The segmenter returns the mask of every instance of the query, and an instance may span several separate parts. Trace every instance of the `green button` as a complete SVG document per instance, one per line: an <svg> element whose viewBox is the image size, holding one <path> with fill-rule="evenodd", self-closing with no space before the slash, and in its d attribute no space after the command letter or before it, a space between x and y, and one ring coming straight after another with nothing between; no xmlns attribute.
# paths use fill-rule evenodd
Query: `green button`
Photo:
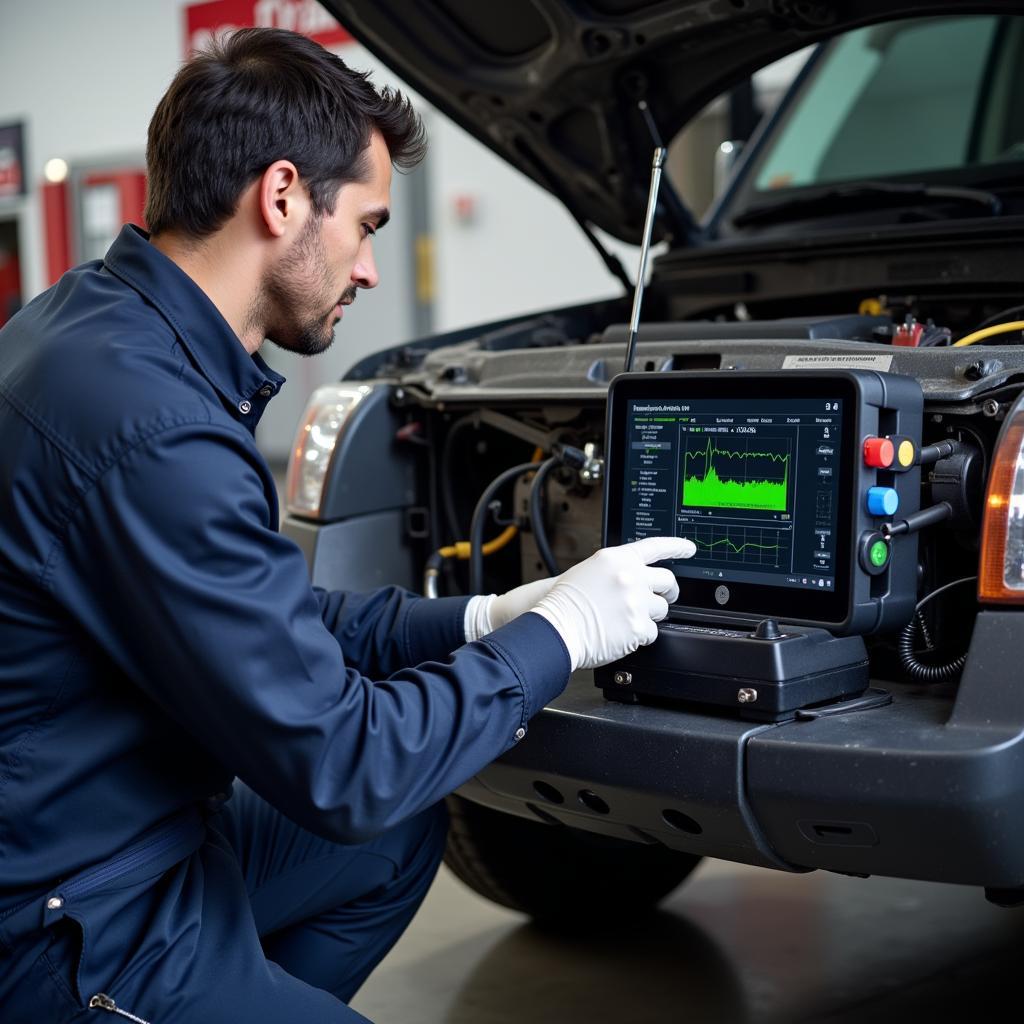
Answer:
<svg viewBox="0 0 1024 1024"><path fill-rule="evenodd" d="M888 545L882 540L878 540L871 544L869 551L869 559L872 564L877 567L883 566L887 562L889 555Z"/></svg>

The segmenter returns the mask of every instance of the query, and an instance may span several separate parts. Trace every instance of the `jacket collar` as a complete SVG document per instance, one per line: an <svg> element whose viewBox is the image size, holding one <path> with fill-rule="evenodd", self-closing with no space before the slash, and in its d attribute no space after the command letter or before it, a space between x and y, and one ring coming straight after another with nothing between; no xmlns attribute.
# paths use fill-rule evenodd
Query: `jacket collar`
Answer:
<svg viewBox="0 0 1024 1024"><path fill-rule="evenodd" d="M258 353L249 356L238 337L205 292L176 264L150 243L148 233L134 225L127 223L104 257L104 265L157 309L173 329L189 353L198 369L223 398L237 418L253 428L268 400L280 390L286 378L271 369Z"/></svg>

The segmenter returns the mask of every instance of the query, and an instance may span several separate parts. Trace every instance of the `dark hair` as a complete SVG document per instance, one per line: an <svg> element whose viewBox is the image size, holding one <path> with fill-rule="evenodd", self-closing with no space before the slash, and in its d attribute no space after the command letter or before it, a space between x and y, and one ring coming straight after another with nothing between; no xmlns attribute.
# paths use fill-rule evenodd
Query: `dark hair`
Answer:
<svg viewBox="0 0 1024 1024"><path fill-rule="evenodd" d="M240 29L192 58L180 69L158 105L150 124L147 149L148 191L144 217L153 235L172 228L199 239L217 230L235 211L242 192L274 161L285 158L295 163L317 216L332 211L339 187L366 174L366 153L373 129L381 132L395 166L405 169L416 165L426 153L426 139L422 122L405 96L387 87L377 91L366 73L353 71L338 57L306 37L281 29Z"/></svg>

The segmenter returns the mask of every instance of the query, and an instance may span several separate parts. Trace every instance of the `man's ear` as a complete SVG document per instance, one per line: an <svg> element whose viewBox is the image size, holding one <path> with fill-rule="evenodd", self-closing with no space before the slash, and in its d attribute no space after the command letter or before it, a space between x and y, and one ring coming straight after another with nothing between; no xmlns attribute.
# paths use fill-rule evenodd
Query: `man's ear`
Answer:
<svg viewBox="0 0 1024 1024"><path fill-rule="evenodd" d="M304 224L310 205L308 196L294 164L287 160L279 160L268 166L258 181L258 206L261 217L272 237L281 237L288 233L293 233Z"/></svg>

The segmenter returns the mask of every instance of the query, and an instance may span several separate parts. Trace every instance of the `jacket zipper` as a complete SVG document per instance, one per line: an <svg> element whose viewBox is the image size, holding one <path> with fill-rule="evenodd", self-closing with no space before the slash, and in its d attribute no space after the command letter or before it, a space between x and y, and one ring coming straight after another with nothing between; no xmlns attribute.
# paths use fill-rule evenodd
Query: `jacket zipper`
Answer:
<svg viewBox="0 0 1024 1024"><path fill-rule="evenodd" d="M181 829L176 827L153 837L143 844L97 869L60 888L61 895L66 899L87 894L98 887L129 872L137 867L144 865L179 841L181 837Z"/></svg>
<svg viewBox="0 0 1024 1024"><path fill-rule="evenodd" d="M101 1009L106 1011L123 1017L138 1024L148 1024L150 1023L137 1016L117 1006L114 1000L108 995L104 993L100 993L91 997L88 1004L88 1009Z"/></svg>

